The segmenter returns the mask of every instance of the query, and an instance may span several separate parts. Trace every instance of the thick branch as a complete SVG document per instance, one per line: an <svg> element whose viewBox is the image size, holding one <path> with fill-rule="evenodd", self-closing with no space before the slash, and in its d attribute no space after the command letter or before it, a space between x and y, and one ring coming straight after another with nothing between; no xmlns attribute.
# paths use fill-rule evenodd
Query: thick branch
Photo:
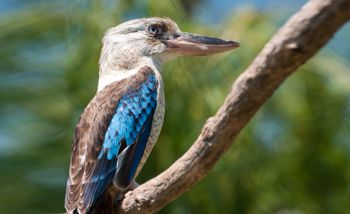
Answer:
<svg viewBox="0 0 350 214"><path fill-rule="evenodd" d="M156 177L126 194L119 211L123 213L151 213L160 209L183 193L205 176L231 144L255 113L272 94L284 80L289 75L317 52L350 17L350 0L311 0L282 27L265 46L253 62L241 76L236 80L230 93L216 115L208 120L198 138L189 150L168 169Z"/></svg>

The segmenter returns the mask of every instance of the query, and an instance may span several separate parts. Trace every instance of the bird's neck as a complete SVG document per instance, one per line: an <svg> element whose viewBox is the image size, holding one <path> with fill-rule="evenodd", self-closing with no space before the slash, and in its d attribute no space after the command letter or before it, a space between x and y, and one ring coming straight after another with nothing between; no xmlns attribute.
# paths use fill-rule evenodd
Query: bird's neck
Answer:
<svg viewBox="0 0 350 214"><path fill-rule="evenodd" d="M161 64L160 60L156 57L142 57L138 59L137 63L136 63L129 67L112 66L104 66L100 63L99 79L98 84L98 92L100 91L105 87L110 84L117 81L120 81L133 75L140 71L140 68L147 66L151 67L155 72L159 73L161 65ZM113 64L117 66L118 63Z"/></svg>

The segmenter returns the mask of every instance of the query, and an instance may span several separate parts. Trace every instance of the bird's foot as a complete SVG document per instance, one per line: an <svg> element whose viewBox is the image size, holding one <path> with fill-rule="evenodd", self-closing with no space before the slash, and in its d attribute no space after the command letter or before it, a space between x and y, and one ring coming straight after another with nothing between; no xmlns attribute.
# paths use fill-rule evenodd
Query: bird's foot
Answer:
<svg viewBox="0 0 350 214"><path fill-rule="evenodd" d="M124 198L125 192L121 192L119 193L115 196L115 200L118 201L120 201Z"/></svg>
<svg viewBox="0 0 350 214"><path fill-rule="evenodd" d="M125 195L128 191L131 191L137 188L139 185L136 181L132 181L132 182L127 190L122 191L118 193L115 197L115 204L118 205L123 199Z"/></svg>
<svg viewBox="0 0 350 214"><path fill-rule="evenodd" d="M134 182L133 180L129 188L127 189L130 191L134 190L135 189L140 185L134 180Z"/></svg>

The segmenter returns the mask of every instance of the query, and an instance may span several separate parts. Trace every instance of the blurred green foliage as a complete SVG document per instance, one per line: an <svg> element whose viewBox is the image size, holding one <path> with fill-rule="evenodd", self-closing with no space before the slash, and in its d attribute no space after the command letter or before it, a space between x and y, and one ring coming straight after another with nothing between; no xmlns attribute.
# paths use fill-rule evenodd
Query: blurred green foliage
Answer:
<svg viewBox="0 0 350 214"><path fill-rule="evenodd" d="M163 70L167 102L164 126L160 138L138 180L142 183L163 171L188 149L194 141L206 119L215 113L224 100L233 82L249 64L278 27L270 14L247 8L238 9L219 24L210 27L193 20L192 11L201 1L148 1L87 1L40 3L24 7L1 15L0 24L0 116L0 213L47 213L62 212L73 130L78 117L96 91L98 72L98 60L101 46L100 42L104 30L127 19L139 16L168 16L174 19L183 30L238 40L242 46L235 51L211 57L180 58L166 65ZM350 68L349 61L326 48L287 80L259 112L240 135L236 142L206 177L188 192L165 208L159 213L350 213ZM349 31L343 33L350 37Z"/></svg>

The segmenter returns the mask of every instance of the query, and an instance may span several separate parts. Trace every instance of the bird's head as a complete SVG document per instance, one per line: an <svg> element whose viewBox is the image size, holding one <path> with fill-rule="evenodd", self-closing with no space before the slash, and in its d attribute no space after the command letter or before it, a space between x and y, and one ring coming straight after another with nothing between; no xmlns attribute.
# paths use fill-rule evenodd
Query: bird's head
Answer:
<svg viewBox="0 0 350 214"><path fill-rule="evenodd" d="M205 36L182 32L174 21L168 18L152 17L154 18L145 18L130 20L108 30L103 39L103 47L100 64L102 70L116 69L121 70L123 69L128 70L135 68L145 59L151 59L160 63L179 55L193 55L200 56L213 54L227 51L239 47L239 43Z"/></svg>

